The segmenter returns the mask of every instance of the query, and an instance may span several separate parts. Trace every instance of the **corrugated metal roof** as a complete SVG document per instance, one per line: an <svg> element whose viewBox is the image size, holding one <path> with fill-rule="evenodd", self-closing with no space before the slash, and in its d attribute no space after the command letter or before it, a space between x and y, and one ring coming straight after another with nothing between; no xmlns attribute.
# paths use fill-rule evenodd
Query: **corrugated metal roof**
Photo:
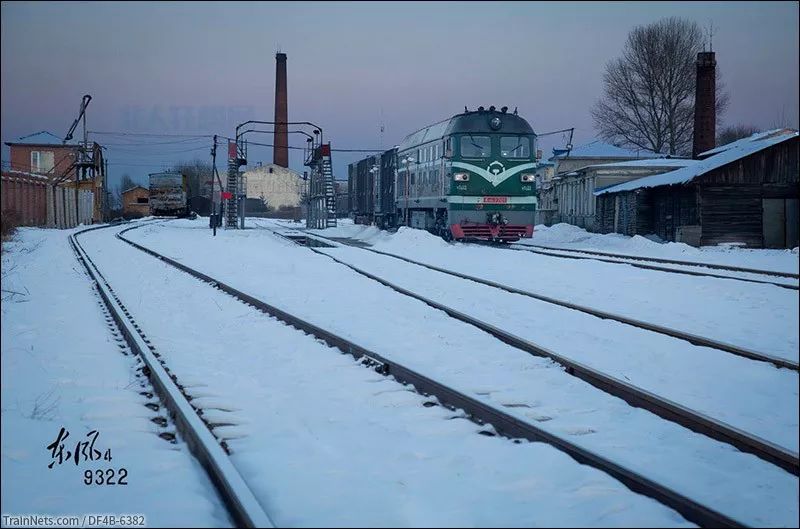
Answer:
<svg viewBox="0 0 800 529"><path fill-rule="evenodd" d="M696 161L696 163L671 172L644 177L600 190L593 193L596 195L647 188L688 183L697 177L708 172L777 144L787 141L798 136L798 132L790 129L777 130L770 136L762 136L758 139L747 138L750 140L732 145L726 149L703 160Z"/></svg>

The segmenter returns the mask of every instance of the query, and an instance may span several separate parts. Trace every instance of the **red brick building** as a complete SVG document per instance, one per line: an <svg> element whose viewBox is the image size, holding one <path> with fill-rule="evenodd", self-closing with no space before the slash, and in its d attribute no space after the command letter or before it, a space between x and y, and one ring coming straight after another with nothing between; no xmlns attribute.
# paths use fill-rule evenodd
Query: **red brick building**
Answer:
<svg viewBox="0 0 800 529"><path fill-rule="evenodd" d="M10 149L10 160L8 169L15 172L41 176L46 178L50 185L61 185L69 187L76 187L76 182L79 190L93 192L93 203L90 217L92 222L99 222L103 220L103 203L105 174L102 149L96 142L89 146L94 163L92 169L94 177L89 174L84 178L76 164L79 160L80 146L75 143L64 144L60 138L47 131L40 132L23 137L16 141L6 143Z"/></svg>

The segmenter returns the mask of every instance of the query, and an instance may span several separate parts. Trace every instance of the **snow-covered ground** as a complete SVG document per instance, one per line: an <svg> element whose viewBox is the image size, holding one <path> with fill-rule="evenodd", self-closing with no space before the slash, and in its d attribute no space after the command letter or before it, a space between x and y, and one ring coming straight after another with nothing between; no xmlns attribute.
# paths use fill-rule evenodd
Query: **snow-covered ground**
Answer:
<svg viewBox="0 0 800 529"><path fill-rule="evenodd" d="M781 469L630 406L564 373L557 365L511 347L420 302L398 294L326 258L260 229L221 231L213 238L203 218L147 226L126 234L130 238L222 280L239 289L344 336L438 380L494 405L507 406L506 411L602 454L750 525L794 525L798 517L798 479ZM487 271L502 270L513 252L438 243L421 238L406 250L445 255ZM137 262L115 251L105 260L106 267L117 267L121 278L136 274ZM563 275L563 259L547 258L536 274ZM240 318L242 323L234 327L245 337L230 342L248 344L250 318ZM142 307L157 306L140 292L131 290L127 295L134 301L140 295ZM704 284L683 283L666 287L692 293L692 287L702 288ZM598 265L580 261L579 275L587 275ZM215 309L213 304L187 300L186 306L204 306L207 311ZM394 236L372 233L386 245L403 233ZM748 385L764 389L764 383L748 376ZM174 283L155 276L154 284L163 287ZM518 266L513 276L531 278L521 271L532 269ZM177 339L170 333L165 341L197 341L189 337ZM632 304L652 305L643 294ZM712 316L693 306L697 314L713 320ZM153 311L150 325L155 326L159 311ZM605 287L625 290L625 282ZM342 226L339 231L370 229ZM796 393L786 395L786 401L796 400ZM762 292L764 304L774 301ZM589 335L573 328L583 340ZM736 403L747 398L743 390ZM260 337L262 347L267 347L264 336ZM714 395L723 395L729 390L723 389ZM736 300L729 294L725 302ZM684 303L691 307L695 299Z"/></svg>
<svg viewBox="0 0 800 529"><path fill-rule="evenodd" d="M611 375L796 452L798 451L799 381L797 372L754 361L709 348L696 346L684 341L504 291L427 269L386 256L347 246L319 250L413 292L438 301L463 313L489 323L571 359Z"/></svg>
<svg viewBox="0 0 800 529"><path fill-rule="evenodd" d="M708 246L697 248L684 243L666 242L658 242L639 235L632 237L615 233L607 234L591 233L582 228L564 223L551 226L537 225L532 238L519 240L518 245L534 245L570 249L595 251L643 257L648 257L705 263L798 274L800 267L800 253L797 248L789 250L771 249L753 249L730 245ZM325 236L353 238L371 244L392 240L392 235L375 227L355 224L349 219L337 219L338 227L324 230L310 230ZM286 227L303 229L305 224L271 220L273 223ZM265 219L253 219L253 222L263 222Z"/></svg>
<svg viewBox="0 0 800 529"><path fill-rule="evenodd" d="M521 240L519 244L527 244L561 248L586 250L629 255L708 263L781 272L797 273L800 266L798 250L750 249L730 245L708 246L697 248L684 243L666 242L659 242L637 235L632 237L619 234L596 234L566 223L560 223L552 226L536 225L533 238Z"/></svg>
<svg viewBox="0 0 800 529"><path fill-rule="evenodd" d="M424 407L425 398L357 364L354 360L113 238L118 228L87 233L82 238L84 247L199 407L208 406L203 416L225 425L215 431L228 439L234 462L278 526L527 526L688 525L679 515L649 499L635 494L602 473L577 463L544 443L514 443L505 439L478 435L480 427L463 419L450 420L455 414L441 407ZM199 222L170 222L167 234L176 237L170 255L181 255L181 241L194 241L206 252L215 243L236 242L232 232L220 232L213 241L206 230L193 230ZM292 289L299 300L314 295L287 274L273 278ZM242 245L242 249L272 255L283 250L281 243L261 245ZM270 270L246 272L256 282L270 278ZM287 271L307 252L292 250ZM160 233L160 227L145 227L151 233Z"/></svg>
<svg viewBox="0 0 800 529"><path fill-rule="evenodd" d="M429 264L501 283L527 291L665 326L772 355L797 361L800 338L797 322L800 315L800 305L797 291L769 285L648 270L591 260L576 260L460 243L450 244L422 230L402 228L395 234L384 233L374 227L344 223L339 228L312 232L331 237L349 237L371 244L375 249L404 256ZM286 228L298 225L281 223Z"/></svg>
<svg viewBox="0 0 800 529"><path fill-rule="evenodd" d="M150 421L159 414L144 406L151 401L139 393L145 390L135 376L136 358L123 355L106 323L91 283L71 251L67 239L72 230L48 230L20 228L11 243L3 243L2 268L2 345L0 354L2 378L2 515L43 515L57 516L98 514L145 515L147 526L230 526L228 515L205 473L181 441L173 445L158 437L159 432L176 430L171 424L165 429ZM65 458L68 451L74 456L76 443L91 441L87 436L92 430L99 432L93 447L103 453L110 448L111 461L58 460L47 447L56 440L62 426L70 435L63 440ZM127 485L85 485L83 472L114 469L114 481L119 480L119 468L127 469Z"/></svg>

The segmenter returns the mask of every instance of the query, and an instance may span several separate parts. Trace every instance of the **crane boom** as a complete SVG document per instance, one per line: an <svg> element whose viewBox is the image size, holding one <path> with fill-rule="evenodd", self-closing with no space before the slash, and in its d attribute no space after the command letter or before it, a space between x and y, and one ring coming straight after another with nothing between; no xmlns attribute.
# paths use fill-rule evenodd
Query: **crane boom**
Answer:
<svg viewBox="0 0 800 529"><path fill-rule="evenodd" d="M84 117L86 109L88 105L92 98L91 95L85 94L82 99L78 116L73 123L63 141L64 145L68 141L72 139L73 133L77 127L82 117Z"/></svg>

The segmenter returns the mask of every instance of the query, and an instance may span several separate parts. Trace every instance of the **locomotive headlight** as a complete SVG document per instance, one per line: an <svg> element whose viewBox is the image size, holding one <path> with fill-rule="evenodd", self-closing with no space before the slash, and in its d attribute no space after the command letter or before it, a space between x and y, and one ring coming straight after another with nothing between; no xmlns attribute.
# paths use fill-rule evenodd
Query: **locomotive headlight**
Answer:
<svg viewBox="0 0 800 529"><path fill-rule="evenodd" d="M535 175L531 174L522 174L521 177L521 181L524 182L531 182L535 181Z"/></svg>
<svg viewBox="0 0 800 529"><path fill-rule="evenodd" d="M455 181L460 181L464 182L469 181L469 174L467 173L454 173L453 177Z"/></svg>

